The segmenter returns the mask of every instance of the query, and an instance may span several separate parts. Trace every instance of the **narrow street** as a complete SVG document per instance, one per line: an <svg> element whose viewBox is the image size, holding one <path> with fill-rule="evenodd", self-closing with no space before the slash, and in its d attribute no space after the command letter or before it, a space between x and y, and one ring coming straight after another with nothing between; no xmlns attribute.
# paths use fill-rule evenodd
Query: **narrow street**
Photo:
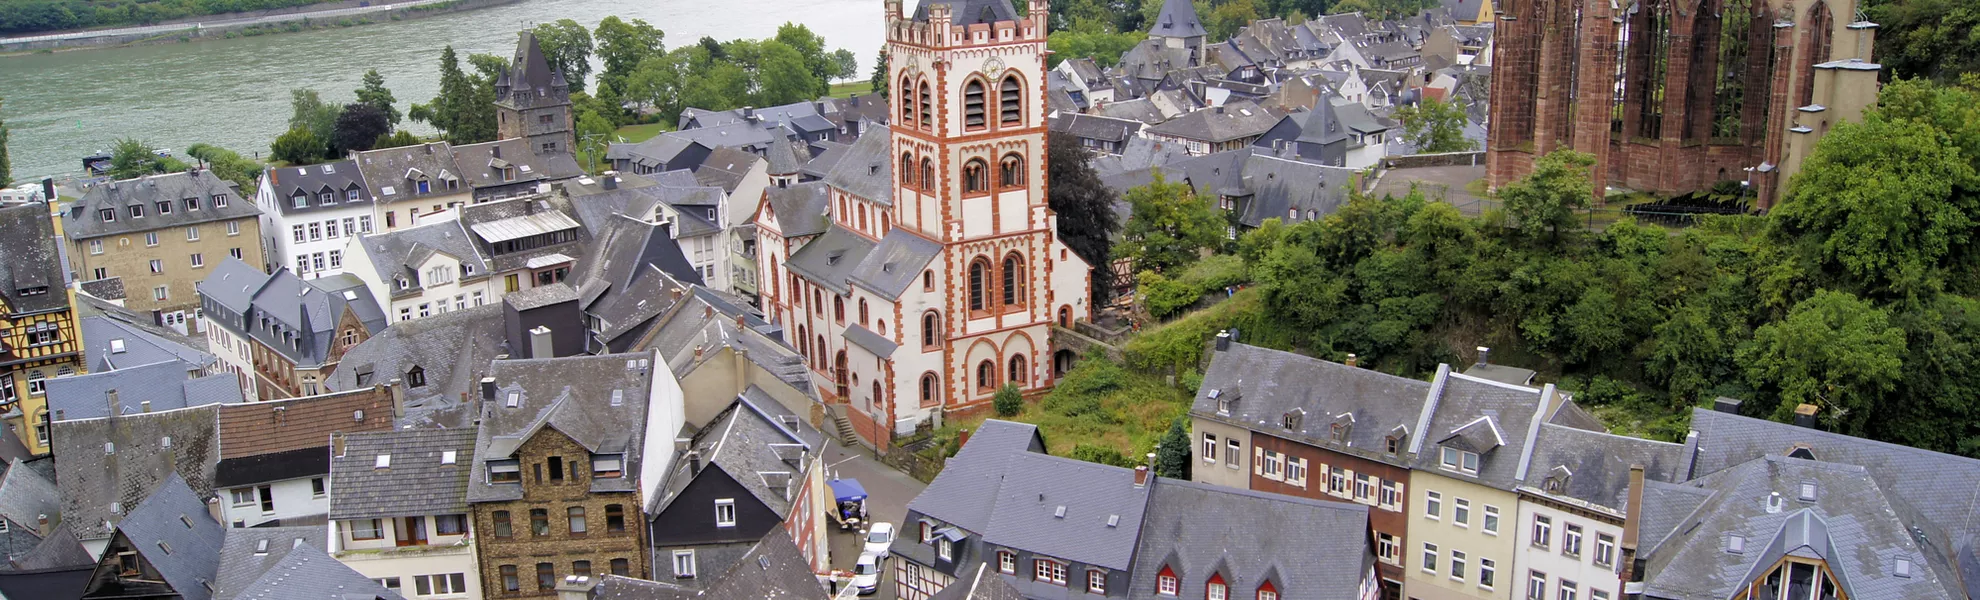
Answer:
<svg viewBox="0 0 1980 600"><path fill-rule="evenodd" d="M899 531L905 517L907 504L925 488L926 484L873 458L871 451L861 447L843 447L833 442L827 446L823 457L831 468L826 477L857 479L869 494L867 505L870 518L875 522L893 523ZM859 557L864 541L860 532L838 532L835 527L829 538L832 568L849 571ZM877 593L866 597L880 600L894 599L891 563L883 565L883 577Z"/></svg>

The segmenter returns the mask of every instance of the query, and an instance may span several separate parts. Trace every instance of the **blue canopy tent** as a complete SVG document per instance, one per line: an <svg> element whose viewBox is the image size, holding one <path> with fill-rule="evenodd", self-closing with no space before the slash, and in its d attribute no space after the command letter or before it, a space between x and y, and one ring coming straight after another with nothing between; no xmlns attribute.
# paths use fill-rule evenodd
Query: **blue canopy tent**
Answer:
<svg viewBox="0 0 1980 600"><path fill-rule="evenodd" d="M838 508L835 514L839 521L842 529L857 528L860 521L866 517L865 501L867 497L867 493L859 482L853 479L834 479L827 482L833 492Z"/></svg>

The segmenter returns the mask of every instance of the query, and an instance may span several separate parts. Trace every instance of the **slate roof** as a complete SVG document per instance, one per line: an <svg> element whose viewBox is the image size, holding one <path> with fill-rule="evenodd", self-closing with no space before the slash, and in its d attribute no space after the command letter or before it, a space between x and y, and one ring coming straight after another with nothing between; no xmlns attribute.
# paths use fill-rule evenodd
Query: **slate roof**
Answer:
<svg viewBox="0 0 1980 600"><path fill-rule="evenodd" d="M1125 120L1131 120L1147 124L1161 123L1166 120L1159 109L1147 98L1133 98L1104 104L1098 108L1097 112L1103 116Z"/></svg>
<svg viewBox="0 0 1980 600"><path fill-rule="evenodd" d="M1545 404L1558 398L1543 398L1543 390L1500 383L1449 372L1448 366L1440 366L1438 381L1434 383L1433 402L1412 430L1411 451L1416 456L1411 468L1503 490L1512 490L1518 485L1530 458L1532 440L1538 428L1552 413ZM1471 475L1441 470L1439 445L1468 445L1480 455L1478 473ZM1488 437L1495 438L1490 442L1481 441Z"/></svg>
<svg viewBox="0 0 1980 600"><path fill-rule="evenodd" d="M721 413L695 433L691 447L704 465L700 472L691 472L694 466L687 461L678 461L664 483L663 494L653 514L658 515L695 479L713 469L719 469L733 479L780 519L787 518L792 508L792 499L787 494L803 484L802 457L808 454L816 458L825 437L803 423L803 419L771 401L767 406L740 396Z"/></svg>
<svg viewBox="0 0 1980 600"><path fill-rule="evenodd" d="M750 152L732 146L723 146L712 151L694 171L696 181L703 186L719 188L725 193L734 192L749 172L765 159ZM788 143L788 138L780 131L775 133L765 140L765 152L773 152L778 139Z"/></svg>
<svg viewBox="0 0 1980 600"><path fill-rule="evenodd" d="M240 594L234 596L234 600L313 600L403 600L403 596L391 591L326 554L321 546L305 544L292 550L258 579L243 588Z"/></svg>
<svg viewBox="0 0 1980 600"><path fill-rule="evenodd" d="M11 565L15 571L30 571L71 568L82 568L87 576L88 570L96 564L98 558L88 553L65 523L56 523L52 528L50 534L27 553L12 559ZM10 590L0 589L0 595ZM51 515L52 520L60 515Z"/></svg>
<svg viewBox="0 0 1980 600"><path fill-rule="evenodd" d="M1631 465L1644 465L1646 481L1678 482L1682 480L1687 453L1684 445L1616 435L1549 423L1542 423L1522 488L1529 492L1559 498L1569 498L1597 507L1611 509L1616 516L1621 516L1627 504ZM1564 476L1566 485L1558 488L1549 485Z"/></svg>
<svg viewBox="0 0 1980 600"><path fill-rule="evenodd" d="M1349 133L1337 114L1337 110L1332 102L1321 102L1312 110L1307 113L1301 125L1301 131L1297 141L1324 145L1347 140Z"/></svg>
<svg viewBox="0 0 1980 600"><path fill-rule="evenodd" d="M805 278L813 283L842 294L850 292L849 279L877 244L870 239L833 223L824 234L808 243L790 255L785 264L787 269Z"/></svg>
<svg viewBox="0 0 1980 600"><path fill-rule="evenodd" d="M1152 25L1149 36L1181 37L1200 37L1206 35L1206 31L1199 20L1191 0L1165 0L1162 8Z"/></svg>
<svg viewBox="0 0 1980 600"><path fill-rule="evenodd" d="M1156 479L1142 526L1128 598L1178 597L1195 600L1203 598L1212 572L1221 573L1229 588L1244 593L1269 580L1284 600L1314 600L1352 597L1359 589L1363 574L1372 568L1374 558L1367 543L1368 507L1357 504L1315 500L1229 488L1172 479ZM1166 566L1180 579L1180 596L1161 596L1156 593L1156 577Z"/></svg>
<svg viewBox="0 0 1980 600"><path fill-rule="evenodd" d="M23 528L39 536L39 517L46 516L51 522L60 521L60 491L54 483L33 469L26 467L25 461L17 458L6 465L4 474L0 474L0 517L10 522L12 528Z"/></svg>
<svg viewBox="0 0 1980 600"><path fill-rule="evenodd" d="M196 287L203 297L237 314L249 314L254 295L272 276L239 260L224 260Z"/></svg>
<svg viewBox="0 0 1980 600"><path fill-rule="evenodd" d="M357 152L354 157L367 185L367 190L377 202L386 203L425 197L436 197L469 192L462 184L461 170L456 161L452 146L444 140L417 145ZM419 195L416 181L429 181L429 193ZM457 189L448 189L448 182L453 182Z"/></svg>
<svg viewBox="0 0 1980 600"><path fill-rule="evenodd" d="M830 225L830 189L826 183L816 181L795 184L787 187L775 187L767 189L766 200L779 231L786 238L794 238L824 233Z"/></svg>
<svg viewBox="0 0 1980 600"><path fill-rule="evenodd" d="M624 216L612 216L596 231L591 260L569 280L577 286L580 305L590 315L603 321L596 334L601 340L623 350L632 340L622 340L673 306L678 299L672 292L703 283L700 275L689 263L667 225L658 225Z"/></svg>
<svg viewBox="0 0 1980 600"><path fill-rule="evenodd" d="M845 154L850 147L850 144L836 141L821 141L812 143L812 146L819 149L816 155L803 165L800 172L806 179L822 179Z"/></svg>
<svg viewBox="0 0 1980 600"><path fill-rule="evenodd" d="M258 276L259 271L230 256L198 286L202 296L216 300L240 316L240 320L216 317L212 320L236 334L250 337L281 354L299 368L315 368L333 360L331 349L337 337L337 327L347 310L371 333L384 329L386 322L384 312L368 287L355 276L347 273L304 281L285 267L266 277ZM234 286L235 280L252 287L244 293L249 299L246 307L235 307L242 294Z"/></svg>
<svg viewBox="0 0 1980 600"><path fill-rule="evenodd" d="M216 466L214 483L216 488L229 488L311 477L320 477L329 474L329 450L326 446L265 453L242 457L222 459ZM312 516L320 518L319 514Z"/></svg>
<svg viewBox="0 0 1980 600"><path fill-rule="evenodd" d="M351 203L348 193L355 190L358 196L355 202L369 203L374 199L365 187L362 176L355 160L346 159L313 165L273 168L266 172L276 208L284 215L295 215L312 213L324 208L342 208ZM294 206L293 197L300 192L306 199L303 207ZM331 194L331 203L320 202L323 193Z"/></svg>
<svg viewBox="0 0 1980 600"><path fill-rule="evenodd" d="M47 399L55 421L98 418L110 415L108 392L118 391L119 415L131 415L147 412L144 402L150 402L149 411L156 412L205 405L243 402L241 390L234 374L222 373L196 378L191 377L188 370L197 368L175 359L148 364L47 380Z"/></svg>
<svg viewBox="0 0 1980 600"><path fill-rule="evenodd" d="M891 129L885 126L876 126L863 134L860 139L851 145L823 179L828 185L858 198L884 206L893 206L893 159L889 150L892 140ZM971 2L985 1L1008 7L999 0L967 0Z"/></svg>
<svg viewBox="0 0 1980 600"><path fill-rule="evenodd" d="M1134 136L1143 126L1142 122L1097 115L1091 115L1072 113L1060 113L1047 122L1052 130L1070 134L1078 138L1117 142L1123 142Z"/></svg>
<svg viewBox="0 0 1980 600"><path fill-rule="evenodd" d="M773 529L734 560L729 568L713 577L714 582L701 590L667 582L643 580L613 575L602 576L587 598L594 600L688 600L696 598L786 600L826 600L829 596L792 540L781 526Z"/></svg>
<svg viewBox="0 0 1980 600"><path fill-rule="evenodd" d="M53 452L63 458L57 465L57 483L61 493L63 519L81 540L107 539L111 534L104 522L125 520L125 515L113 511L113 503L127 514L169 478L188 483L201 498L211 493L215 466L218 460L217 406L207 406L118 417L53 422ZM206 515L203 503L197 510ZM164 441L170 437L169 449Z"/></svg>
<svg viewBox="0 0 1980 600"><path fill-rule="evenodd" d="M987 24L999 21L1015 21L1019 18L1010 4L1003 0L922 0L913 15L912 20L918 22L929 22L930 7L934 5L947 5L950 10L952 26L963 26L981 23Z"/></svg>
<svg viewBox="0 0 1980 600"><path fill-rule="evenodd" d="M1014 578L999 573L991 568L989 562L978 563L977 568L960 576L948 586L930 597L929 600L1029 600L1014 584Z"/></svg>
<svg viewBox="0 0 1980 600"><path fill-rule="evenodd" d="M640 348L657 351L677 378L686 378L703 364L716 359L718 349L729 348L745 352L748 359L796 390L807 395L812 393L809 372L802 357L788 345L772 337L778 330L754 312L716 297L705 287L693 286L680 302L683 308L675 309ZM696 347L704 352L696 357Z"/></svg>
<svg viewBox="0 0 1980 600"><path fill-rule="evenodd" d="M96 373L122 367L153 364L159 362L178 361L191 370L213 364L216 357L193 345L193 338L188 338L166 330L160 332L109 316L93 315L80 318L80 328L85 343L84 352L89 372Z"/></svg>
<svg viewBox="0 0 1980 600"><path fill-rule="evenodd" d="M450 275L450 282L479 280L492 275L489 264L460 221L449 219L387 232L383 231L359 237L376 276L395 297L421 293L426 285L421 267L435 253L444 254L457 260L473 271L464 277L457 272ZM400 280L407 286L403 289L398 288Z"/></svg>
<svg viewBox="0 0 1980 600"><path fill-rule="evenodd" d="M842 335L845 339L859 346L880 359L890 359L892 354L900 345L858 324L849 324Z"/></svg>
<svg viewBox="0 0 1980 600"><path fill-rule="evenodd" d="M213 582L219 567L221 546L227 530L224 525L212 519L201 494L197 493L181 478L174 474L167 478L117 525L117 529L183 600L208 600L214 597L206 585Z"/></svg>
<svg viewBox="0 0 1980 600"><path fill-rule="evenodd" d="M104 300L124 300L127 296L121 277L109 277L101 279L79 282L78 289L82 294Z"/></svg>
<svg viewBox="0 0 1980 600"><path fill-rule="evenodd" d="M940 254L941 245L903 228L893 228L865 256L848 276L848 280L872 291L885 298L896 299L918 280L925 267Z"/></svg>
<svg viewBox="0 0 1980 600"><path fill-rule="evenodd" d="M800 145L795 143L787 136L780 136L773 139L765 157L768 162L768 172L773 175L793 175L799 173L805 164L811 160L812 156L808 150L802 149Z"/></svg>
<svg viewBox="0 0 1980 600"><path fill-rule="evenodd" d="M6 308L16 315L56 311L68 308L67 294L63 293L66 277L61 255L56 243L52 217L46 204L31 203L0 209L0 255L7 258L0 262L0 299L4 299ZM76 230L78 223L71 218L67 232L72 238L83 239ZM128 217L123 212L119 218Z"/></svg>
<svg viewBox="0 0 1980 600"><path fill-rule="evenodd" d="M330 390L355 390L388 383L393 378L405 379L413 367L421 369L426 385L405 387L405 412L400 421L461 426L473 418L460 398L461 393L479 394L476 384L479 374L496 355L507 353L501 304L493 303L413 320L397 322L345 352L337 369L324 382Z"/></svg>
<svg viewBox="0 0 1980 600"><path fill-rule="evenodd" d="M475 457L476 461L508 459L522 443L545 427L552 427L595 454L624 453L624 473L640 474L647 404L656 377L672 375L657 371L652 353L637 353L496 361L490 365L489 374L497 383L495 401L483 404ZM488 483L484 468L471 468L469 502L509 501L521 498L521 485ZM629 476L622 479L597 478L592 480L592 492L635 492L636 477ZM610 403L616 391L622 400L616 407ZM510 394L515 395L515 408L507 407Z"/></svg>
<svg viewBox="0 0 1980 600"><path fill-rule="evenodd" d="M507 139L453 147L456 163L470 186L478 189L514 185L530 181L551 182L578 177L586 174L572 153L566 152L541 152L532 147L526 138ZM502 167L513 166L516 170L513 181L503 181Z"/></svg>
<svg viewBox="0 0 1980 600"><path fill-rule="evenodd" d="M260 212L253 202L242 198L236 184L223 180L206 170L196 172L153 175L135 179L98 184L90 187L81 200L69 205L69 215L64 224L64 233L71 239L80 240L258 216ZM200 211L185 210L185 198L200 198ZM116 210L115 221L105 222L99 217L99 209ZM156 209L156 202L171 202L172 212L161 215ZM128 207L142 204L144 217L133 218ZM217 207L214 196L227 196L227 207Z"/></svg>
<svg viewBox="0 0 1980 600"><path fill-rule="evenodd" d="M1196 110L1170 120L1151 126L1147 130L1150 134L1168 136L1211 143L1219 143L1261 135L1275 124L1280 117L1269 110L1248 101L1233 101L1221 107Z"/></svg>
<svg viewBox="0 0 1980 600"><path fill-rule="evenodd" d="M219 550L219 564L216 576L214 597L223 600L239 597L244 591L286 558L289 553L298 546L309 546L319 549L327 547L327 532L325 527L307 526L303 527L274 527L234 528L226 530L225 539Z"/></svg>
<svg viewBox="0 0 1980 600"><path fill-rule="evenodd" d="M1288 352L1233 342L1228 350L1215 352L1190 411L1193 417L1231 424L1278 437L1390 464L1405 465L1409 457L1386 453L1387 438L1402 429L1406 436L1414 436L1420 415L1433 387L1431 383L1396 376L1369 369L1348 366ZM1343 415L1352 415L1346 445L1332 441L1332 424ZM1295 409L1303 411L1299 432L1283 429L1282 416ZM1233 398L1228 415L1218 414L1219 398Z"/></svg>
<svg viewBox="0 0 1980 600"><path fill-rule="evenodd" d="M693 147L698 146L708 150L709 146L689 137L678 135L674 132L665 132L640 143L613 143L608 148L608 157L617 160L624 159L635 165L652 168L658 168L669 164Z"/></svg>
<svg viewBox="0 0 1980 600"><path fill-rule="evenodd" d="M1872 470L1861 466L1769 455L1751 460L1685 484L1709 492L1712 496L1682 520L1683 525L1662 539L1641 539L1645 598L1678 598L1731 597L1737 589L1767 576L1765 570L1787 555L1824 560L1835 574L1844 596L1855 598L1921 598L1954 599L1967 597L1944 544L1947 531L1924 521L1915 507L1918 500L1879 484ZM1910 577L1893 573L1898 560L1911 561ZM1742 538L1744 549L1735 553L1728 548L1733 535ZM1815 492L1812 498L1804 500L1803 490Z"/></svg>
<svg viewBox="0 0 1980 600"><path fill-rule="evenodd" d="M490 263L489 268L496 272L505 272L526 267L532 259L560 254L570 256L582 254L581 249L590 241L589 231L572 217L576 212L572 202L561 193L472 204L460 208L459 219L465 227L475 234L477 247ZM547 234L552 226L575 232L575 240L523 250L497 254L487 236L506 237L524 231ZM550 216L517 220L541 214Z"/></svg>
<svg viewBox="0 0 1980 600"><path fill-rule="evenodd" d="M466 514L468 507L466 493L470 471L475 469L476 430L469 428L455 429L414 429L344 434L343 454L333 458L331 464L331 485L335 492L331 499L329 518L334 520L401 517L440 514ZM390 469L376 469L376 456L391 455ZM454 452L454 464L443 464L444 452Z"/></svg>

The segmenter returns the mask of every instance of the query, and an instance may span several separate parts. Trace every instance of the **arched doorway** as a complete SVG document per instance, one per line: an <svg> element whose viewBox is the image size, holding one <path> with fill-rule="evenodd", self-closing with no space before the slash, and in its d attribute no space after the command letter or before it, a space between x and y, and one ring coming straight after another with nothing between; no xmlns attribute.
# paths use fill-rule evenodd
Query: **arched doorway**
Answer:
<svg viewBox="0 0 1980 600"><path fill-rule="evenodd" d="M1076 363L1078 358L1075 352L1069 349L1060 349L1054 353L1054 379L1062 378L1071 370Z"/></svg>
<svg viewBox="0 0 1980 600"><path fill-rule="evenodd" d="M834 367L834 373L837 394L842 401L847 400L849 395L849 372L847 355L843 349L836 353Z"/></svg>

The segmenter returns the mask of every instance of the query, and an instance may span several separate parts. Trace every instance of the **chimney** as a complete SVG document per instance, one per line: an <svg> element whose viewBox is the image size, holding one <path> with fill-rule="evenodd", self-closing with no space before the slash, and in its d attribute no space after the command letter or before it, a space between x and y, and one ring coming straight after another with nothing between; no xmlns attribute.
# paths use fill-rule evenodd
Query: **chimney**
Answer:
<svg viewBox="0 0 1980 600"><path fill-rule="evenodd" d="M342 457L345 453L346 440L343 434L334 434L332 437L332 447L331 449L333 457Z"/></svg>
<svg viewBox="0 0 1980 600"><path fill-rule="evenodd" d="M1134 482L1134 488L1142 488L1146 486L1150 470L1148 466L1144 465L1138 465L1135 467Z"/></svg>
<svg viewBox="0 0 1980 600"><path fill-rule="evenodd" d="M689 462L689 475L693 476L697 475L701 469L701 458L698 452L691 451L686 455Z"/></svg>
<svg viewBox="0 0 1980 600"><path fill-rule="evenodd" d="M207 498L206 503L209 516L217 523L226 523L224 516L222 505L219 498L216 496Z"/></svg>
<svg viewBox="0 0 1980 600"><path fill-rule="evenodd" d="M498 145L494 146L491 146L491 156L494 158L501 158L501 147Z"/></svg>
<svg viewBox="0 0 1980 600"><path fill-rule="evenodd" d="M971 434L971 430L967 428L959 429L957 440L958 438L958 448L962 447L966 445L970 439Z"/></svg>
<svg viewBox="0 0 1980 600"><path fill-rule="evenodd" d="M1475 348L1478 352L1477 365L1489 365L1489 356L1490 348L1486 346L1479 346Z"/></svg>
<svg viewBox="0 0 1980 600"><path fill-rule="evenodd" d="M546 326L539 326L533 329L529 330L530 358L551 358L555 356L552 344L552 331Z"/></svg>
<svg viewBox="0 0 1980 600"><path fill-rule="evenodd" d="M1345 364L1350 367L1354 367L1358 366L1358 359L1357 355L1353 353L1348 353Z"/></svg>
<svg viewBox="0 0 1980 600"><path fill-rule="evenodd" d="M121 415L121 405L119 395L119 391L115 389L106 390L106 400L110 416L117 416Z"/></svg>
<svg viewBox="0 0 1980 600"><path fill-rule="evenodd" d="M491 377L484 377L480 379L480 397L483 402L493 402L497 394L497 389L496 380Z"/></svg>
<svg viewBox="0 0 1980 600"><path fill-rule="evenodd" d="M402 379L396 377L389 380L386 385L392 402L395 418L399 417L403 417L405 404L405 386Z"/></svg>
<svg viewBox="0 0 1980 600"><path fill-rule="evenodd" d="M614 173L607 173L601 177L601 187L605 190L616 190L618 186L619 180L618 176Z"/></svg>
<svg viewBox="0 0 1980 600"><path fill-rule="evenodd" d="M1797 406L1794 410L1793 424L1800 427L1813 429L1817 428L1816 416L1819 409L1816 405L1803 403Z"/></svg>
<svg viewBox="0 0 1980 600"><path fill-rule="evenodd" d="M1624 528L1621 543L1621 554L1623 569L1621 580L1625 582L1633 581L1632 577L1637 569L1634 560L1636 555L1640 534L1641 507L1643 502L1645 481L1645 466L1639 463L1630 465L1628 497L1625 509Z"/></svg>
<svg viewBox="0 0 1980 600"><path fill-rule="evenodd" d="M1219 331L1216 337L1215 345L1215 349L1220 352L1229 350L1232 336L1229 330Z"/></svg>
<svg viewBox="0 0 1980 600"><path fill-rule="evenodd" d="M704 355L705 351L705 347L701 344L697 344L694 348L694 352L695 360L698 361L702 359Z"/></svg>
<svg viewBox="0 0 1980 600"><path fill-rule="evenodd" d="M588 600L598 581L593 577L582 575L568 575L555 587L556 595L556 600Z"/></svg>
<svg viewBox="0 0 1980 600"><path fill-rule="evenodd" d="M1742 401L1738 399L1721 396L1714 401L1714 411L1723 413L1736 415L1739 414Z"/></svg>
<svg viewBox="0 0 1980 600"><path fill-rule="evenodd" d="M44 539L52 533L52 526L48 517L46 514L37 514L37 533Z"/></svg>
<svg viewBox="0 0 1980 600"><path fill-rule="evenodd" d="M141 401L141 409L143 413L148 413L152 412L151 407L152 402L149 400Z"/></svg>

